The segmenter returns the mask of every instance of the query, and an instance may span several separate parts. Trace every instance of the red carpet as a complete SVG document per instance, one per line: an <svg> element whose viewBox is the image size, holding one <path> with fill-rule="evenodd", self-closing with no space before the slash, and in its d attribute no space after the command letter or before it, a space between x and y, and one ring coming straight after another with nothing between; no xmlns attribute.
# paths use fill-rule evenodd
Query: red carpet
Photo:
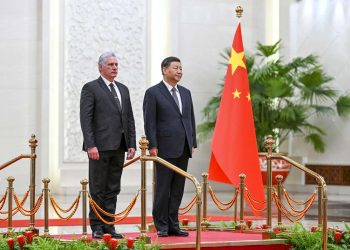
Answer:
<svg viewBox="0 0 350 250"><path fill-rule="evenodd" d="M68 220L60 219L49 219L49 226L81 226L82 224L82 218L72 218ZM130 216L132 217L128 217L122 221L118 222L118 224L141 224L141 220L139 216L133 216L135 217ZM13 227L25 227L29 226L29 219L27 220L13 220ZM44 225L44 220L42 219L36 219L35 222L35 226L38 227L43 227ZM0 221L0 228L6 228L7 226L7 221ZM147 223L148 223L152 222L152 218L153 217L149 216L146 219ZM87 224L89 225L89 220L87 220Z"/></svg>
<svg viewBox="0 0 350 250"><path fill-rule="evenodd" d="M286 244L283 240L262 240L262 233L242 233L238 231L205 231L201 233L201 249L204 250L261 250L287 250L291 249L291 246ZM163 249L190 250L195 249L196 231L190 231L189 237L172 237L158 238L156 233L148 233L153 243L161 244ZM82 218L73 218L69 220L55 219L49 219L49 226L82 226ZM130 216L117 224L141 224L141 220L139 216ZM27 220L13 220L13 228L24 228L29 226L29 219ZM231 221L234 219L230 216L208 216L210 221ZM79 234L74 235L58 235L54 237L67 240L78 239L82 236ZM184 218L188 218L190 222L194 222L196 218L194 215L187 215L185 216L180 216L180 221ZM44 227L44 220L38 218L35 223L36 227ZM139 236L139 233L126 233L125 237L135 237ZM265 218L259 217L248 217L247 215L246 220L262 220ZM0 227L5 228L7 227L7 221L0 221ZM147 216L147 223L152 222L152 216Z"/></svg>
<svg viewBox="0 0 350 250"><path fill-rule="evenodd" d="M215 249L220 250L234 250L238 249L247 250L287 250L291 249L291 246L287 245L280 241L272 240L262 240L262 233L247 233L215 231L206 231L201 233L201 249L206 249L211 250ZM187 250L194 249L195 245L196 236L196 232L190 231L189 237L164 237L158 238L156 233L147 233L151 238L152 243L160 244L163 245L162 249L168 249ZM63 235L54 237L66 240L77 239L81 237L81 235ZM140 233L126 233L125 236L126 238L131 237L136 238Z"/></svg>
<svg viewBox="0 0 350 250"><path fill-rule="evenodd" d="M70 220L56 219L50 219L49 222L49 226L81 226L82 224L82 219L80 218L71 218ZM117 223L118 224L141 224L141 221L140 216L130 216ZM209 221L232 221L234 217L228 216L208 216ZM25 227L29 226L29 219L25 220L13 220L13 227ZM189 222L194 222L196 219L195 215L187 215L185 216L179 216L180 222L183 218L187 218L191 221ZM35 226L39 227L43 227L44 225L44 220L42 219L36 219L35 222ZM258 217L247 216L245 219L250 220L264 219L266 218ZM7 226L7 221L0 221L0 228L6 228ZM149 223L152 222L152 216L147 216L146 220L148 224ZM89 221L87 221L88 226L89 225Z"/></svg>

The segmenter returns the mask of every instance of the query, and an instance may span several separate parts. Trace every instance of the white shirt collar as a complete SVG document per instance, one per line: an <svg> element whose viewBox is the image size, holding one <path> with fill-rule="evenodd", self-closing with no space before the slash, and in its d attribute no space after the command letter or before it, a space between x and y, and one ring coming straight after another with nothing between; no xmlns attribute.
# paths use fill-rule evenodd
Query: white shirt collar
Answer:
<svg viewBox="0 0 350 250"><path fill-rule="evenodd" d="M111 87L109 86L111 82L112 84L113 82L115 88L116 86L116 84L114 80L112 82L108 80L101 75L101 77L107 86L107 87Z"/></svg>
<svg viewBox="0 0 350 250"><path fill-rule="evenodd" d="M164 80L163 81L164 83L167 88L168 88L168 89L170 93L173 88L173 86L168 83ZM178 93L177 83L174 88L177 90Z"/></svg>

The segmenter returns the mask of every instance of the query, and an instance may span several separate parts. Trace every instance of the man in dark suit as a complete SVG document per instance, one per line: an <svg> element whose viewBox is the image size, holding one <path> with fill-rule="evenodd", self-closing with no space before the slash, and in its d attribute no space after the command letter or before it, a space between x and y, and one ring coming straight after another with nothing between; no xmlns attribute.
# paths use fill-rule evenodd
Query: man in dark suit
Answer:
<svg viewBox="0 0 350 250"><path fill-rule="evenodd" d="M80 121L84 139L83 150L87 152L89 159L89 190L93 200L105 211L114 215L116 208L117 196L120 192L120 182L124 163L125 153L127 150L127 159L131 159L135 156L136 145L135 126L133 113L128 88L120 82L114 81L118 73L118 61L114 53L110 52L106 52L101 55L98 62L98 66L101 76L97 79L87 83L83 87L81 92L80 107ZM113 223L103 223L90 207L89 219L93 238L102 238L103 233L109 233L115 238L123 238L122 234L116 233ZM114 222L114 217L104 216L100 213L103 219L109 222Z"/></svg>
<svg viewBox="0 0 350 250"><path fill-rule="evenodd" d="M149 142L149 151L151 156L158 156L164 159L187 172L188 161L196 145L196 137L194 113L191 95L189 90L177 84L180 80L182 76L182 68L180 60L175 57L169 57L164 59L161 65L163 80L158 84L150 88L146 91L143 104L144 122L145 132ZM166 237L170 235L181 236L188 236L188 232L180 230L178 218L178 211L183 195L185 182L185 178L160 164L156 164L156 184L153 208L153 219L158 232L158 237Z"/></svg>

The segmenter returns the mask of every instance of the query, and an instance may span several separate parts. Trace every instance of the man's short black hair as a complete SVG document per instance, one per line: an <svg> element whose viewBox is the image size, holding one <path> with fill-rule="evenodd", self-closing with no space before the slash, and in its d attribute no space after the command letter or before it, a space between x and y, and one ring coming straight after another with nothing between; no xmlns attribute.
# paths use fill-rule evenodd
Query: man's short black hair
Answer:
<svg viewBox="0 0 350 250"><path fill-rule="evenodd" d="M177 62L181 63L180 59L176 57L172 56L166 58L162 61L161 65L161 69L163 74L163 68L165 68L169 67L172 62Z"/></svg>

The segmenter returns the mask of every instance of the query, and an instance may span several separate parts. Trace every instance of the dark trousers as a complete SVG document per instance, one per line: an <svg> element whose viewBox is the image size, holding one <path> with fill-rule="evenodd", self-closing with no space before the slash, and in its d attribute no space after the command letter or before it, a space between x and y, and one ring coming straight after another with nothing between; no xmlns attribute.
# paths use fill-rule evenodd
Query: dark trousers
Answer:
<svg viewBox="0 0 350 250"><path fill-rule="evenodd" d="M96 161L89 159L89 191L93 200L105 211L114 215L116 208L117 196L120 192L121 187L120 184L122 173L125 155L125 151L123 147L121 147L117 150L105 151L99 151L99 160ZM90 206L90 211L89 216L91 229L95 231L97 227L113 227L113 225L109 226L104 224L98 217L95 213ZM101 213L98 213L107 221L114 221L114 218L106 216Z"/></svg>
<svg viewBox="0 0 350 250"><path fill-rule="evenodd" d="M156 183L154 199L153 206L153 217L154 223L158 231L162 231L169 232L175 231L179 229L178 212L182 199L184 191L185 181L185 177L178 174L164 166L160 164L156 163ZM187 145L181 157L177 158L163 158L167 161L180 168L185 171L187 171L188 161L190 156Z"/></svg>

